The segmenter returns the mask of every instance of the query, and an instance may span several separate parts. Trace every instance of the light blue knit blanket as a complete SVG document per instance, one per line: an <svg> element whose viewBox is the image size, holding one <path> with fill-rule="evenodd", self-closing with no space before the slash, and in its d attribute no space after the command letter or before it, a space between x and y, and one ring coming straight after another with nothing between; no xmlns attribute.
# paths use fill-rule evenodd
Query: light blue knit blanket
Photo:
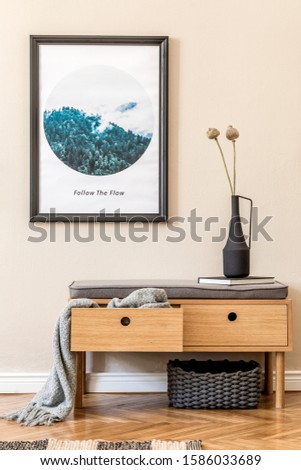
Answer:
<svg viewBox="0 0 301 470"><path fill-rule="evenodd" d="M76 389L76 353L70 351L70 344L71 308L100 308L98 304L89 299L75 299L70 301L61 313L56 324L53 339L53 367L44 386L25 407L10 413L0 416L2 419L13 420L25 426L50 425L56 422L63 421L69 414L73 407ZM152 308L157 307L170 308L165 290L153 288L147 288L134 291L127 297L121 300L116 298L110 301L107 308Z"/></svg>

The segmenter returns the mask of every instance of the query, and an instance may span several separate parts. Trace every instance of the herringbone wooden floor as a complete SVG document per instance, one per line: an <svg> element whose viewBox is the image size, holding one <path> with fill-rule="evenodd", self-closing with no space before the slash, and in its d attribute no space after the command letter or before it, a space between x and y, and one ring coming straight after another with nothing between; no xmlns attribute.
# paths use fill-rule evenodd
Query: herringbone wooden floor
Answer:
<svg viewBox="0 0 301 470"><path fill-rule="evenodd" d="M203 449L212 450L255 449L255 450L272 449L301 450L301 392L286 392L286 407L282 409L274 409L273 404L274 396L262 396L259 407L252 410L204 410L178 409L169 407L166 394L89 394L85 396L83 409L72 412L65 422L57 423L51 427L41 426L32 428L21 426L17 423L0 420L0 440L31 440L48 438L71 439L98 439L115 441L120 440L145 440L149 439L178 440L200 439L203 443ZM11 411L24 406L31 399L32 395L0 395L0 413Z"/></svg>

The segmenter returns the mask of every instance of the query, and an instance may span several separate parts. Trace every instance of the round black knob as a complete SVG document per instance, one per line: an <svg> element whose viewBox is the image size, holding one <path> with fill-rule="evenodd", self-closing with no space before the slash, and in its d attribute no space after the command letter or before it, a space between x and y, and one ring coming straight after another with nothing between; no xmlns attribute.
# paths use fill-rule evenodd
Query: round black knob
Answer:
<svg viewBox="0 0 301 470"><path fill-rule="evenodd" d="M131 321L130 318L126 317L122 317L122 320L121 318L120 322L123 326L127 326L129 325Z"/></svg>
<svg viewBox="0 0 301 470"><path fill-rule="evenodd" d="M233 320L234 322L237 318L237 314L234 312L230 312L228 315L228 320L232 322Z"/></svg>

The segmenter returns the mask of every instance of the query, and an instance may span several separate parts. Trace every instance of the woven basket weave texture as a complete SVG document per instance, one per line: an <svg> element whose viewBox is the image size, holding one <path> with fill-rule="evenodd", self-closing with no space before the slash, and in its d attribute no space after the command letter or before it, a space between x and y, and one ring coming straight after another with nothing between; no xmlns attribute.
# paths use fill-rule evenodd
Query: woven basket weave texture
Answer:
<svg viewBox="0 0 301 470"><path fill-rule="evenodd" d="M170 405L179 408L214 409L222 408L225 409L239 409L256 408L259 402L261 390L261 367L257 362L253 361L248 362L242 361L196 361L196 360L184 361L176 360L168 362L167 368L168 376L168 395Z"/></svg>

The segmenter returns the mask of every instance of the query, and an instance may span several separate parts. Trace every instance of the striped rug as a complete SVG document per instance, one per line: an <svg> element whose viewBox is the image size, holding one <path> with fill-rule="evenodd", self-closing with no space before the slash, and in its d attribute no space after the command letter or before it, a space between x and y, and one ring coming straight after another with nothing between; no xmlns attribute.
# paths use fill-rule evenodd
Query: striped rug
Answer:
<svg viewBox="0 0 301 470"><path fill-rule="evenodd" d="M44 440L26 441L0 441L0 450L201 450L201 441L197 440L185 441L165 441L157 440L135 441L117 441L85 440L69 440L45 439Z"/></svg>

